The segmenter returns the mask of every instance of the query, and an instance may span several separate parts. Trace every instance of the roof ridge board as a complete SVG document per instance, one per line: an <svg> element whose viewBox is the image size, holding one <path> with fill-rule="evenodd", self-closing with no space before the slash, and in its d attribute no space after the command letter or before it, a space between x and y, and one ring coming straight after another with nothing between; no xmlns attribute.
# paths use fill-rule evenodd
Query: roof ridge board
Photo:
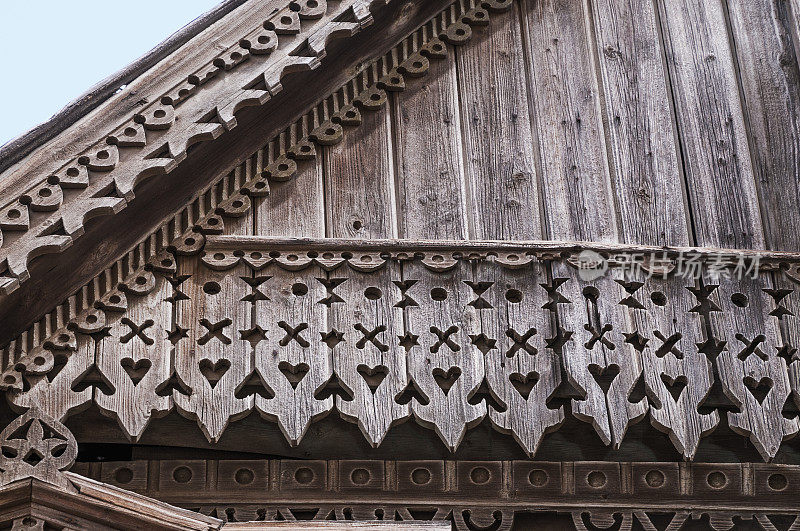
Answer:
<svg viewBox="0 0 800 531"><path fill-rule="evenodd" d="M68 103L53 116L0 146L0 174L43 144L54 138L76 122L104 103L119 91L120 87L130 84L168 56L209 27L249 0L225 0L178 29L167 38L140 57L118 71L97 82L82 94Z"/></svg>
<svg viewBox="0 0 800 531"><path fill-rule="evenodd" d="M325 14L290 1L261 25L247 32L240 40L190 75L188 80L175 85L124 125L115 127L105 142L101 140L54 175L44 175L40 183L0 210L0 229L26 232L0 251L0 263L4 263L7 270L0 281L0 287L7 295L30 276L26 267L29 260L39 255L62 251L83 233L83 223L92 217L119 212L134 195L133 188L142 179L169 172L186 157L186 151L192 144L213 139L236 126L235 112L246 106L263 104L282 89L280 78L290 71L317 69L329 40L355 34L372 21L369 7L375 4L386 4L389 0L343 0ZM62 187L85 188L71 203L71 208L60 211L64 203ZM54 212L35 228L28 227L29 205L31 210ZM251 43L263 37L265 43L290 38L293 44L286 48L271 47L266 50ZM223 72L228 79L224 85L206 82ZM198 110L197 98L188 98L195 90L206 94ZM264 53L269 53L269 61L245 61ZM189 123L189 127L173 128L176 117ZM310 56L296 53L304 44L311 52ZM238 64L255 63L254 68L237 69ZM101 172L90 184L89 171ZM324 0L307 4L329 7ZM121 161L120 149L128 150L128 156ZM184 112L179 109L188 101L193 102ZM263 78L262 88L248 88L259 82Z"/></svg>
<svg viewBox="0 0 800 531"><path fill-rule="evenodd" d="M292 178L298 170L298 162L317 157L315 146L338 143L346 130L332 120L334 112L343 113L358 100L364 110L377 110L385 105L387 91L405 90L407 80L427 75L429 60L442 59L448 55L439 35L455 45L465 44L471 37L471 31L456 36L455 30L470 29L464 22L470 12L458 4L452 4L409 33L383 54L363 65L362 69L332 92L313 105L229 172L225 173L203 189L195 198L163 222L155 231L144 238L128 253L104 270L60 304L30 325L26 330L13 338L3 338L0 354L0 370L4 370L33 351L39 350L81 314L93 311L96 302L108 296L126 276L134 276L145 263L162 251L184 254L198 254L205 246L205 234L220 233L224 226L224 218L241 215L252 206L250 197L268 195L269 181L284 181ZM501 11L510 6L510 0L492 0L490 7L493 11ZM318 135L331 124L336 130L336 135ZM335 108L325 103L331 100L344 102ZM211 216L218 220L213 229L207 224ZM252 178L244 169L249 165L252 169ZM373 94L383 95L376 101L371 98ZM243 204L236 207L236 198L241 199ZM414 64L421 58L421 68ZM478 0L467 0L478 5ZM113 282L100 279L113 278Z"/></svg>

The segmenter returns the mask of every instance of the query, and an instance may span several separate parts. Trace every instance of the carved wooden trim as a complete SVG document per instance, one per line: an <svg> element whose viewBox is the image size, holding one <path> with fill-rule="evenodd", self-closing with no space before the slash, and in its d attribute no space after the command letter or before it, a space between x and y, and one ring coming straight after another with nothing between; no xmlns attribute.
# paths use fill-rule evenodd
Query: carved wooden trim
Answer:
<svg viewBox="0 0 800 531"><path fill-rule="evenodd" d="M382 461L360 460L304 461L300 460L198 461L142 461L78 464L73 470L119 487L231 521L318 520L451 520L459 531L493 524L500 529L510 529L513 521L530 513L529 526L554 514L567 516L562 521L579 530L601 528L630 529L635 521L645 529L677 529L690 520L698 519L708 528L727 530L740 523L755 521L765 529L790 528L799 524L795 492L800 482L800 466L756 464L481 461Z"/></svg>
<svg viewBox="0 0 800 531"><path fill-rule="evenodd" d="M796 341L800 334L800 292L787 253L766 254L756 278L731 276L741 264L754 266L753 253L742 263L730 257L712 261L713 250L681 251L700 265L697 278L678 275L677 258L659 258L656 277L625 276L635 254L613 245L608 274L589 278L574 265L588 252L576 244L509 242L308 241L211 237L203 256L139 258L139 266L93 307L70 320L39 348L18 359L0 377L14 408L25 409L35 404L60 421L94 402L117 420L128 438L137 440L150 420L173 409L196 421L210 441L218 440L227 425L255 409L265 418L277 422L290 444L297 445L312 421L334 410L358 425L368 441L377 447L392 426L413 416L421 425L434 429L448 448L456 450L466 430L487 416L497 429L512 435L533 456L543 436L559 427L567 411L548 402L558 386L572 386L571 414L591 424L604 444L619 446L629 425L649 413L653 425L666 432L681 455L691 460L702 437L717 427L720 411L699 411L714 382L714 365L723 390L739 409L727 412L729 425L750 439L766 461L775 456L781 444L800 429L797 419L782 416L785 403L798 400Z"/></svg>
<svg viewBox="0 0 800 531"><path fill-rule="evenodd" d="M90 218L119 212L134 196L134 187L146 179L172 171L187 155L188 148L197 143L215 139L225 131L236 127L235 113L244 107L264 104L281 89L281 77L290 72L315 69L319 66L329 40L351 36L372 22L370 7L389 0L348 0L329 5L326 0L285 2L270 18L241 37L238 43L216 57L127 121L118 126L94 146L50 175L31 178L36 184L0 208L0 262L6 271L0 275L0 289L6 293L12 292L29 277L27 263L39 255L62 251L84 232L83 224ZM31 212L54 212L31 226ZM22 231L20 235L3 245L4 234ZM73 198L65 200L65 189L81 190ZM213 78L226 76L226 83L209 83ZM172 128L177 119L183 127ZM202 98L193 97L202 92Z"/></svg>
<svg viewBox="0 0 800 531"><path fill-rule="evenodd" d="M374 112L384 108L390 91L403 91L410 80L427 74L431 60L441 60L447 56L447 44L462 45L469 41L472 34L469 24L478 24L475 12L482 9L472 7L474 1L456 3L416 30L385 54L364 67L353 79L318 104L289 126L238 168L201 192L197 198L171 218L121 260L113 264L78 293L33 324L26 332L6 346L0 363L4 368L26 354L41 347L59 329L81 312L88 311L139 265L165 252L187 255L199 253L205 244L205 234L221 234L226 219L244 215L251 207L251 198L269 194L269 182L292 179L302 162L317 157L317 147L338 143L350 128L360 125L362 111ZM502 11L511 6L510 0L493 0L480 3L493 11Z"/></svg>

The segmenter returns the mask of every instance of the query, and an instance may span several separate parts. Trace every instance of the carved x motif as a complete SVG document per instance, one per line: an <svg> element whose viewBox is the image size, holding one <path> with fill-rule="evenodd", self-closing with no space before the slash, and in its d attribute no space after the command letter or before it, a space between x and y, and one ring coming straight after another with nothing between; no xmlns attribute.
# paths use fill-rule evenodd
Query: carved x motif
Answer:
<svg viewBox="0 0 800 531"><path fill-rule="evenodd" d="M514 343L506 354L509 358L514 356L520 349L524 350L529 354L533 355L537 354L537 350L534 346L529 344L528 342L537 332L537 328L530 328L528 331L521 335L512 328L508 328L506 334Z"/></svg>
<svg viewBox="0 0 800 531"><path fill-rule="evenodd" d="M203 345L209 342L213 338L217 338L224 344L229 345L232 341L224 332L226 327L232 325L232 321L229 317L212 324L208 319L201 319L199 323L207 329L207 331L203 336L198 339L198 344Z"/></svg>
<svg viewBox="0 0 800 531"><path fill-rule="evenodd" d="M592 350L596 344L599 342L610 350L614 350L615 346L612 341L605 337L605 334L613 329L612 324L607 324L602 327L599 332L591 324L587 324L583 327L593 335L585 344L585 348Z"/></svg>
<svg viewBox="0 0 800 531"><path fill-rule="evenodd" d="M294 327L293 327L284 321L280 321L277 325L286 332L286 336L278 342L282 346L287 346L293 339L304 348L310 347L310 343L299 334L310 326L306 323L302 323Z"/></svg>
<svg viewBox="0 0 800 531"><path fill-rule="evenodd" d="M145 330L153 326L155 321L149 319L143 322L142 325L137 325L132 321L126 317L122 317L121 323L128 326L131 330L120 338L120 343L126 343L135 337L139 337L147 346L154 344L154 340L145 334Z"/></svg>
<svg viewBox="0 0 800 531"><path fill-rule="evenodd" d="M371 331L364 327L361 323L357 323L353 327L362 333L363 337L356 343L357 348L362 349L366 346L367 342L370 342L376 346L381 352L385 352L389 350L388 345L384 344L377 339L377 335L387 330L386 325L381 325L377 326Z"/></svg>
<svg viewBox="0 0 800 531"><path fill-rule="evenodd" d="M460 346L453 341L450 336L458 332L458 327L454 325L443 331L433 325L430 329L430 332L436 335L438 339L430 349L432 353L437 353L442 345L447 345L453 352L457 352L460 350Z"/></svg>

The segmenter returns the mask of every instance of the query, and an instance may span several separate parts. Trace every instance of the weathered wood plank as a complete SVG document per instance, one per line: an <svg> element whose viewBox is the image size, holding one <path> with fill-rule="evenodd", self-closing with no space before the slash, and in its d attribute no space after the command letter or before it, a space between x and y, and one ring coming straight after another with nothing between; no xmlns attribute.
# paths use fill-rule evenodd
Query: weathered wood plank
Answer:
<svg viewBox="0 0 800 531"><path fill-rule="evenodd" d="M800 249L800 231L784 229L800 225L800 78L796 44L791 36L800 26L793 20L789 3L783 1L754 0L727 2L743 91L745 110L749 122L754 175L760 194L766 240L771 249Z"/></svg>
<svg viewBox="0 0 800 531"><path fill-rule="evenodd" d="M669 95L654 2L619 2L611 0L598 0L592 3L597 53L605 102L605 110L610 154L613 162L611 174L619 212L621 241L657 245L689 245L689 216L684 198L684 188Z"/></svg>
<svg viewBox="0 0 800 531"><path fill-rule="evenodd" d="M515 3L509 13L491 19L489 26L473 28L473 40L469 45L455 49L464 151L465 174L471 194L470 214L476 238L518 239L541 238L543 233L541 224L534 144L527 96L525 55L519 22L519 5Z"/></svg>
<svg viewBox="0 0 800 531"><path fill-rule="evenodd" d="M399 207L398 232L401 237L443 239L463 239L469 236L467 216L468 201L465 193L460 118L455 63L451 60L431 60L428 75L402 93L392 94L394 137L397 166L397 199Z"/></svg>
<svg viewBox="0 0 800 531"><path fill-rule="evenodd" d="M727 33L724 9L722 2L698 2L691 0L659 2L666 55L675 103L676 117L684 159L689 201L692 210L697 244L741 248L764 248L764 238L756 188L733 58Z"/></svg>
<svg viewBox="0 0 800 531"><path fill-rule="evenodd" d="M541 152L542 177L546 224L550 238L610 241L618 241L617 219L609 174L597 84L585 14L581 3L567 0L522 0L524 40L529 52L529 87Z"/></svg>

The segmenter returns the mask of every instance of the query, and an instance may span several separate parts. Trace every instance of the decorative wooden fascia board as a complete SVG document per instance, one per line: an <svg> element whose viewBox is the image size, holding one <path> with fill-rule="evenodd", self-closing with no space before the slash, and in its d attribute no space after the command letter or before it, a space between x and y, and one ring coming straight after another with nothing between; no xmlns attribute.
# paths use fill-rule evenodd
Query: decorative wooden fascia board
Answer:
<svg viewBox="0 0 800 531"><path fill-rule="evenodd" d="M19 480L0 488L0 525L3 529L43 531L47 530L100 529L143 529L165 531L208 531L220 529L224 524L223 520L167 504L114 486L103 484L77 474L67 472L63 475L70 481L70 491L34 478Z"/></svg>
<svg viewBox="0 0 800 531"><path fill-rule="evenodd" d="M329 40L349 37L372 22L371 6L385 4L389 0L346 0L329 4L326 0L275 1L275 13L241 36L237 43L221 53L124 122L118 124L93 146L58 169L44 174L18 176L11 180L35 183L21 193L6 198L0 211L0 291L10 293L29 277L28 262L38 256L62 251L84 232L84 223L92 217L117 213L133 198L135 187L144 180L170 172L184 159L191 145L212 140L238 125L234 114L244 107L263 105L282 88L281 78L288 73L318 68Z"/></svg>
<svg viewBox="0 0 800 531"><path fill-rule="evenodd" d="M448 448L456 450L466 430L488 416L494 428L512 435L531 457L545 434L559 428L566 411L548 402L559 386L572 386L571 414L593 426L603 443L619 448L628 426L647 415L684 457L691 460L701 439L719 424L719 411L699 412L716 378L736 409L726 412L731 429L748 437L766 461L775 456L782 442L799 431L798 419L783 417L784 405L800 396L800 366L796 346L800 337L800 292L797 288L798 253L763 252L757 278L732 276L741 265L749 269L758 253L705 249L667 249L620 245L543 242L476 242L305 240L210 236L202 257L161 256L142 263L95 307L76 315L39 348L16 360L0 377L12 406L23 411L34 404L59 421L93 403L117 420L127 437L137 441L151 419L175 409L197 422L209 441L217 441L229 423L255 411L278 424L290 444L297 445L313 420L335 410L358 426L370 444L378 447L391 427L413 416L421 425L434 429ZM609 273L594 279L574 265L608 254ZM645 251L642 268L658 275L647 278L624 276L625 270ZM699 278L678 276L675 264L691 264Z"/></svg>
<svg viewBox="0 0 800 531"><path fill-rule="evenodd" d="M800 523L796 495L800 479L800 467L787 465L635 462L437 461L319 460L240 460L224 461L182 460L170 461L145 460L126 462L79 463L74 470L102 481L176 505L195 509L228 521L373 520L418 520L453 521L456 530L510 529L515 519L518 529L662 529L677 530L694 520L695 527L728 530L745 523L768 530L795 529Z"/></svg>
<svg viewBox="0 0 800 531"><path fill-rule="evenodd" d="M423 76L428 72L431 60L442 60L448 56L448 45L462 45L469 41L472 34L470 24L486 24L490 11L501 11L511 6L511 0L496 0L479 2L459 0L409 35L388 52L363 68L351 80L291 124L238 168L200 192L196 199L163 223L161 227L74 295L31 325L27 331L3 347L2 369L30 353L41 351L66 326L78 315L107 304L106 299L117 294L120 283L136 276L140 268L162 267L177 255L199 254L205 244L205 236L222 233L226 219L242 216L250 210L253 197L269 195L269 182L292 179L302 162L317 157L317 148L338 143L349 129L360 125L362 111L374 112L384 108L390 91L402 91L412 79Z"/></svg>

